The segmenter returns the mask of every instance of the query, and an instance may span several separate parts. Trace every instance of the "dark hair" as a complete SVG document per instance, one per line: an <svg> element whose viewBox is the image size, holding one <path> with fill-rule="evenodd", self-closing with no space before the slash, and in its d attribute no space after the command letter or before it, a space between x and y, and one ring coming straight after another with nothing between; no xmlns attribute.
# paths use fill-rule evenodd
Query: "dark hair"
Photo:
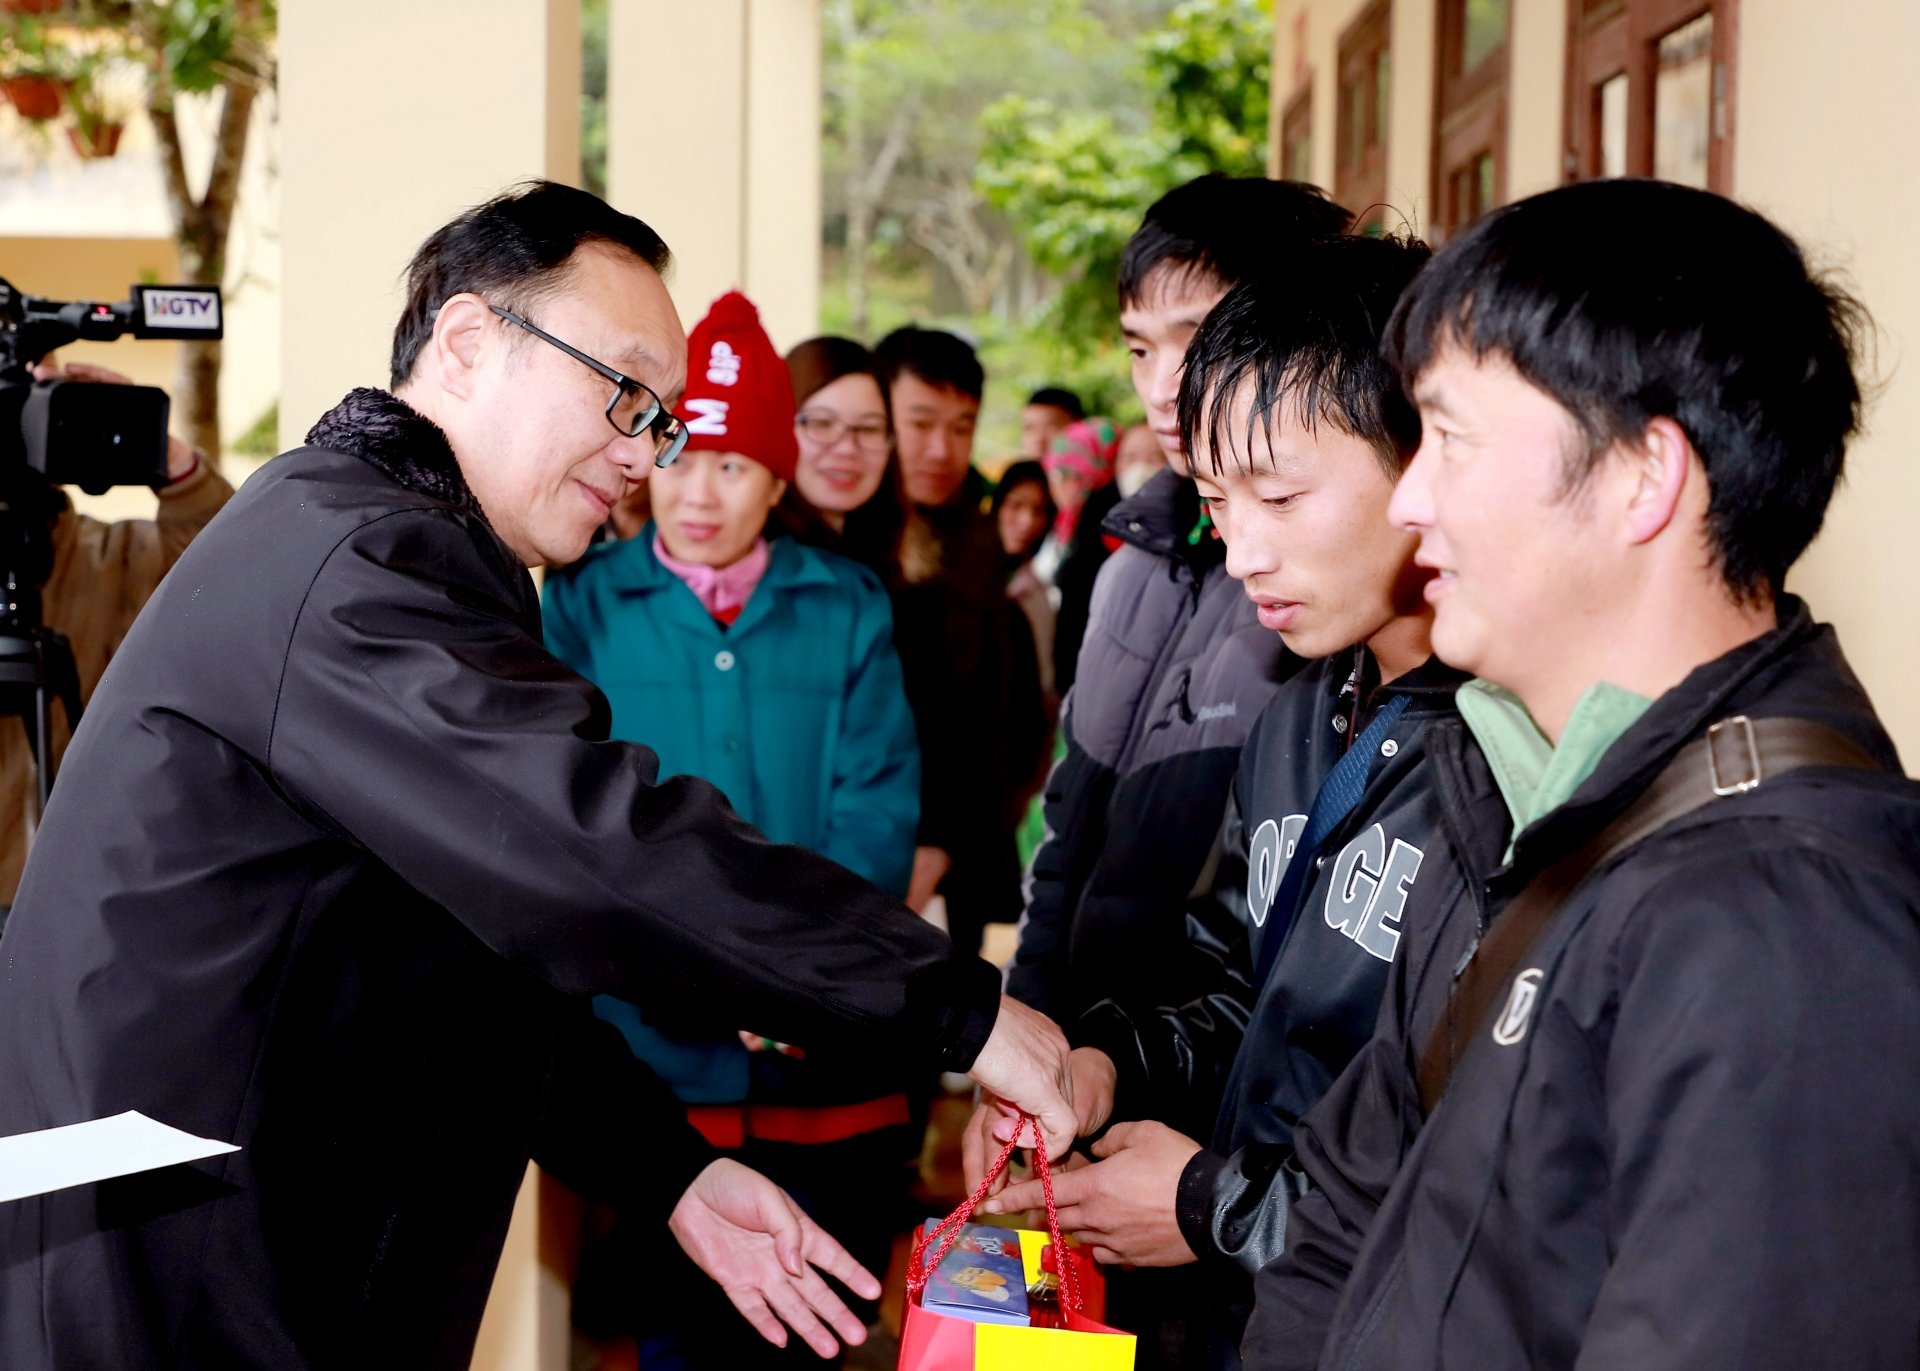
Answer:
<svg viewBox="0 0 1920 1371"><path fill-rule="evenodd" d="M1290 250L1305 242L1345 232L1354 217L1317 186L1302 182L1230 177L1213 172L1172 189L1154 203L1124 249L1118 279L1118 294L1122 308L1143 299L1149 276L1164 267L1182 277L1204 277L1228 288L1279 266L1291 267Z"/></svg>
<svg viewBox="0 0 1920 1371"><path fill-rule="evenodd" d="M416 252L407 270L407 300L394 333L389 382L396 388L407 380L432 331L438 310L450 296L468 291L521 313L562 286L573 254L586 243L604 243L624 249L662 275L672 259L663 240L641 220L618 211L590 192L548 181L522 182L487 202L466 211L431 235Z"/></svg>
<svg viewBox="0 0 1920 1371"><path fill-rule="evenodd" d="M901 581L901 553L910 510L896 452L890 449L879 489L865 504L847 514L842 530L834 530L791 482L773 514L779 530L794 536L798 542L839 553L867 566L890 588ZM890 396L873 353L856 341L838 336L819 336L799 343L785 356L797 410L818 391L848 375L872 375L880 392L882 409L891 430Z"/></svg>
<svg viewBox="0 0 1920 1371"><path fill-rule="evenodd" d="M908 326L892 331L875 346L874 353L884 390L889 390L900 373L905 372L936 388L947 388L979 401L984 392L984 372L972 347L953 333Z"/></svg>
<svg viewBox="0 0 1920 1371"><path fill-rule="evenodd" d="M989 510L997 533L998 519L1003 505L1014 490L1025 484L1037 484L1043 497L1045 512L1044 528L1050 529L1058 512L1058 507L1052 495L1044 466L1039 461L1021 460L1009 464L1002 473L994 489ZM1031 559L1046 535L1044 530L1017 560L1021 562Z"/></svg>
<svg viewBox="0 0 1920 1371"><path fill-rule="evenodd" d="M1420 422L1393 366L1381 354L1381 341L1398 300L1432 255L1417 239L1336 237L1309 244L1291 256L1296 269L1287 275L1248 280L1230 291L1208 314L1189 345L1176 408L1184 445L1193 453L1198 436L1206 435L1215 471L1225 470L1227 450L1249 455L1256 423L1271 436L1276 408L1288 403L1309 429L1322 421L1371 444L1390 477L1398 475L1420 443ZM1234 405L1250 387L1244 444L1232 432Z"/></svg>
<svg viewBox="0 0 1920 1371"><path fill-rule="evenodd" d="M1058 387L1044 387L1032 393L1026 402L1028 406L1047 406L1059 409L1075 421L1085 418L1084 406L1079 396L1070 390Z"/></svg>
<svg viewBox="0 0 1920 1371"><path fill-rule="evenodd" d="M814 394L848 375L866 374L880 382L880 369L871 351L855 340L837 336L817 336L795 345L785 356L797 410ZM890 413L890 402L885 384L880 384L883 408Z"/></svg>
<svg viewBox="0 0 1920 1371"><path fill-rule="evenodd" d="M1684 431L1704 465L1709 489L1707 537L1727 585L1741 599L1776 589L1820 528L1860 416L1861 391L1852 366L1867 317L1857 300L1812 272L1794 241L1761 215L1709 192L1656 181L1610 180L1568 185L1488 214L1451 242L1402 302L1389 329L1388 352L1409 388L1447 346L1502 359L1573 415L1585 444L1566 458L1567 493L1577 491L1615 443L1637 441L1654 418L1670 418Z"/></svg>

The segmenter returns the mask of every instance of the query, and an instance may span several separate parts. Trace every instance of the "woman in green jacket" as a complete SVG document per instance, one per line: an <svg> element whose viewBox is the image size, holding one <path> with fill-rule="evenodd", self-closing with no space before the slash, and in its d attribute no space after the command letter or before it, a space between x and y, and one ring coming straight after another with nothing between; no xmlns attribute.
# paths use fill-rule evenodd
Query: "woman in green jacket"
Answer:
<svg viewBox="0 0 1920 1371"><path fill-rule="evenodd" d="M691 437L679 461L651 478L654 520L632 540L601 545L546 586L545 629L549 648L601 688L612 708L612 736L642 742L659 754L661 775L694 774L719 786L739 814L775 840L811 848L897 895L908 889L919 817L920 759L895 647L888 597L874 574L855 562L766 532L767 519L793 477L797 451L789 378L746 297L724 295L689 338L690 378L682 405ZM864 1261L884 1267L907 1162L918 1154L918 1135L901 1073L874 1062L844 1062L739 1034L739 1025L674 1017L604 997L595 1007L675 1089L708 1139L754 1160L810 1210L817 1195L837 1202L837 1210L817 1214ZM647 1366L746 1367L779 1353L734 1335L737 1318L719 1317L705 1291L665 1270L673 1296L642 1299L623 1259L613 1261L628 1289L609 1328L643 1311L642 1349ZM822 911L821 935L832 937L830 913ZM646 1265L674 1264L659 1250Z"/></svg>

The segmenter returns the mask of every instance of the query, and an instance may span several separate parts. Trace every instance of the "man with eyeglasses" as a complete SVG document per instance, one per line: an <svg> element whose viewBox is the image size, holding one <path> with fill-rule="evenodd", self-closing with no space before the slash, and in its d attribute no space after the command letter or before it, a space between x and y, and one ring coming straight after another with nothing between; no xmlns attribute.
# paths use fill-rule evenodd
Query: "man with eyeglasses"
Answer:
<svg viewBox="0 0 1920 1371"><path fill-rule="evenodd" d="M239 1143L238 1153L0 1204L0 1364L14 1371L70 1366L466 1366L528 1157L589 1196L659 1220L772 1342L795 1333L823 1354L862 1333L821 1272L872 1298L879 1287L763 1177L711 1154L666 1091L590 1013L589 995L726 1007L744 1027L795 1045L841 1045L903 1064L963 1070L1038 1116L1055 1146L1069 1140L1063 1039L1043 1016L1000 998L995 972L851 874L808 852L769 844L698 779L662 778L645 748L609 742L606 699L544 651L529 566L576 557L615 501L679 451L690 423L669 412L686 376L686 341L660 277L668 251L651 229L581 191L535 182L464 214L430 237L413 260L388 391L357 389L247 486L174 569L124 642L69 752L0 949L0 1137L136 1110L191 1133Z"/></svg>

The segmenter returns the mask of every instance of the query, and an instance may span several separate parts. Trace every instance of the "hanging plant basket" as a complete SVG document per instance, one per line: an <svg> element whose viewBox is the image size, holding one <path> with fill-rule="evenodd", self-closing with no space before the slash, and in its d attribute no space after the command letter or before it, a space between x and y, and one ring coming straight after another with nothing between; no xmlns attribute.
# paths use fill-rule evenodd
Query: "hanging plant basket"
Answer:
<svg viewBox="0 0 1920 1371"><path fill-rule="evenodd" d="M29 120L42 121L54 118L59 114L64 102L64 83L48 75L21 75L0 77L0 89L22 117Z"/></svg>
<svg viewBox="0 0 1920 1371"><path fill-rule="evenodd" d="M115 155L125 126L118 122L96 122L84 131L79 124L69 124L66 130L67 136L75 152L83 158L107 158Z"/></svg>

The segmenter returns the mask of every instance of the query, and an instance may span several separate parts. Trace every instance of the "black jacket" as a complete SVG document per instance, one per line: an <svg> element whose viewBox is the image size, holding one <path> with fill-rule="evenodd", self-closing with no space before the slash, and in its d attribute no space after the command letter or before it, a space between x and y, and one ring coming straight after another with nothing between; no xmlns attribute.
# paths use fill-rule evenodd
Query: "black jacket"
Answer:
<svg viewBox="0 0 1920 1371"><path fill-rule="evenodd" d="M1047 749L1049 725L1033 634L1023 612L1005 593L1004 555L993 520L980 509L986 480L971 469L959 494L946 507L918 507L937 543L940 567L933 579L900 587L894 593L895 638L922 753L922 813L918 842L948 852L954 865L943 887L955 930L977 940L979 924L989 920L1010 921L1019 915L1019 869L1013 834Z"/></svg>
<svg viewBox="0 0 1920 1371"><path fill-rule="evenodd" d="M1055 688L1063 698L1076 680L1079 656L1090 616L1092 599L1099 572L1112 552L1103 524L1122 499L1116 485L1110 484L1092 493L1083 506L1072 542L1055 573L1053 583L1058 595L1058 610L1053 641L1053 661Z"/></svg>
<svg viewBox="0 0 1920 1371"><path fill-rule="evenodd" d="M45 816L0 953L0 1135L134 1110L243 1148L230 1156L0 1206L0 1363L10 1371L232 1367L466 1367L516 1191L530 1155L581 1191L659 1221L710 1156L663 1089L587 1011L591 993L734 1004L740 1025L794 1043L900 1044L954 1068L966 1064L989 1032L996 992L992 971L843 869L797 849L771 846L696 779L656 780L652 753L609 741L605 698L544 651L532 581L480 515L440 432L384 392L356 391L294 451L260 472L185 554L137 621L93 699Z"/></svg>
<svg viewBox="0 0 1920 1371"><path fill-rule="evenodd" d="M1439 822L1426 743L1436 723L1458 719L1453 700L1463 675L1432 660L1383 687L1365 650L1316 662L1282 687L1262 714L1243 753L1234 796L1251 856L1231 868L1243 881L1252 937L1219 936L1221 977L1214 990L1183 1005L1145 1008L1107 1001L1089 1011L1075 1030L1076 1041L1104 1049L1117 1065L1117 1116L1159 1119L1212 1144L1192 1157L1180 1181L1176 1216L1195 1255L1230 1264L1210 1275L1215 1321L1234 1346L1251 1308L1251 1276L1280 1251L1298 1175L1290 1167L1293 1128L1370 1036L1401 933L1404 910ZM1375 748L1361 802L1330 833L1294 911L1273 904L1321 784L1385 703L1403 694L1409 703ZM1257 997L1249 986L1250 969L1266 939L1283 938Z"/></svg>
<svg viewBox="0 0 1920 1371"><path fill-rule="evenodd" d="M1696 670L1621 737L1569 802L1520 833L1511 866L1500 865L1511 824L1489 771L1459 724L1436 733L1434 764L1447 840L1430 852L1375 1037L1298 1130L1295 1149L1314 1191L1295 1206L1286 1253L1262 1273L1244 1351L1249 1368L1476 1368L1913 1367L1920 1333L1920 799L1832 635L1789 599L1778 630ZM1528 876L1619 815L1676 752L1716 721L1735 715L1806 718L1842 731L1888 768L1885 774L1818 769L1789 772L1686 816L1600 869L1570 900L1521 962L1535 994L1503 997L1487 1023L1466 1025L1452 1084L1424 1128L1412 1070L1472 945Z"/></svg>
<svg viewBox="0 0 1920 1371"><path fill-rule="evenodd" d="M1190 895L1211 889L1213 860L1241 747L1265 703L1300 664L1258 620L1240 585L1226 574L1218 541L1188 536L1199 507L1190 482L1167 470L1114 510L1104 527L1126 544L1100 568L1077 680L1064 711L1065 751L1042 792L1045 835L1029 866L1018 954L1008 976L1009 993L1065 1022L1107 996L1175 1003L1213 981L1214 973L1193 952L1181 910Z"/></svg>

